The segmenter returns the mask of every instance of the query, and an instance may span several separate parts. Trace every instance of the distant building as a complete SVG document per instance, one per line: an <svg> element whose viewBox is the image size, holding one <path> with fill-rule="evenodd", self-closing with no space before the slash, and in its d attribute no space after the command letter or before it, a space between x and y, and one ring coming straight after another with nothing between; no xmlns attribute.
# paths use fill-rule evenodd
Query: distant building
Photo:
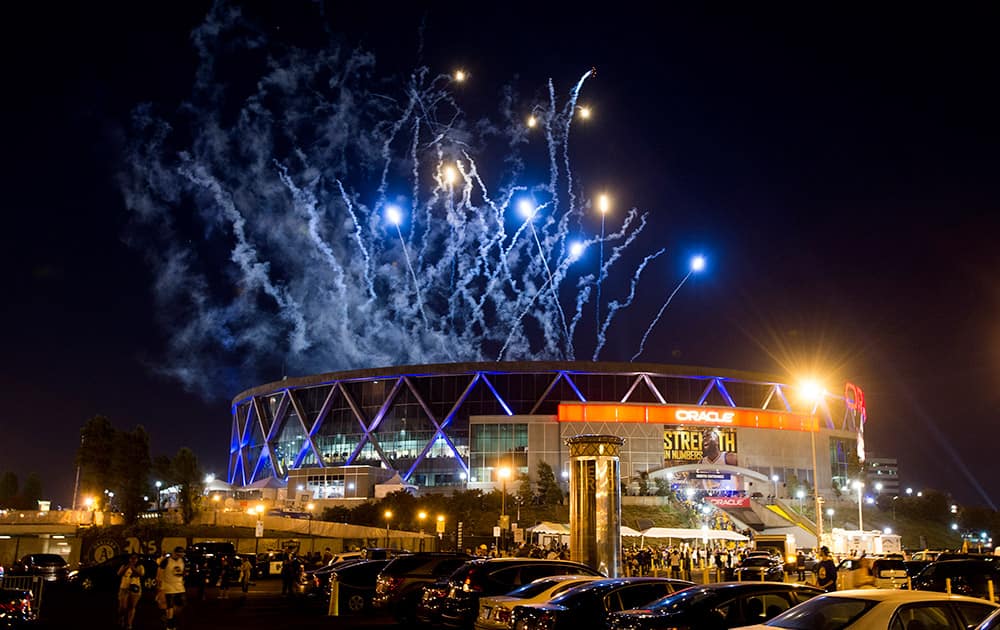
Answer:
<svg viewBox="0 0 1000 630"><path fill-rule="evenodd" d="M872 490L874 494L878 494L877 484L882 484L880 493L892 496L898 496L900 488L899 483L898 462L896 457L869 456L865 462L866 487Z"/></svg>

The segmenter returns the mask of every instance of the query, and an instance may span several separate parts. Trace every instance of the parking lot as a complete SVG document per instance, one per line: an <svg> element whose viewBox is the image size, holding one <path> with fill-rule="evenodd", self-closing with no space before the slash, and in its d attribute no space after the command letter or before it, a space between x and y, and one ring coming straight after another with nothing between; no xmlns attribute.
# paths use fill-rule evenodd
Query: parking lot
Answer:
<svg viewBox="0 0 1000 630"><path fill-rule="evenodd" d="M298 629L325 628L398 627L391 618L367 613L361 616L328 617L326 603L302 596L292 599L282 598L280 579L258 580L244 599L238 588L229 590L227 599L219 598L218 588L206 589L204 598L199 600L195 591L189 589L188 600L181 628L188 630L235 628L248 630L293 627ZM44 594L41 623L37 627L52 630L73 627L100 628L117 628L116 601L107 595L85 595L73 589L50 587ZM160 613L151 597L144 596L139 606L134 626L135 630L158 630L164 628Z"/></svg>

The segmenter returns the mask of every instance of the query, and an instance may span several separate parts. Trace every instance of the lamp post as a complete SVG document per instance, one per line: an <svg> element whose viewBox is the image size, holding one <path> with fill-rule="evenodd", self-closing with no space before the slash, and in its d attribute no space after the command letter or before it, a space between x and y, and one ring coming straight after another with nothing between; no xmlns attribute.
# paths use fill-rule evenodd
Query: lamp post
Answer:
<svg viewBox="0 0 1000 630"><path fill-rule="evenodd" d="M827 510L827 514L830 518L830 527L831 533L832 533L834 525L833 524L833 520L834 514L835 512L833 508L828 508Z"/></svg>
<svg viewBox="0 0 1000 630"><path fill-rule="evenodd" d="M424 551L424 524L427 517L427 513L422 510L417 514L418 518L420 530L420 551Z"/></svg>
<svg viewBox="0 0 1000 630"><path fill-rule="evenodd" d="M802 512L802 500L805 495L805 491L802 489L798 489L796 492L796 496L798 500L798 510L801 515Z"/></svg>
<svg viewBox="0 0 1000 630"><path fill-rule="evenodd" d="M91 515L90 522L92 526L95 520L94 509L94 497L89 496L84 499L84 505Z"/></svg>
<svg viewBox="0 0 1000 630"><path fill-rule="evenodd" d="M437 525L436 529L438 536L438 550L440 553L442 547L443 539L443 535L445 531L445 519L444 515L438 515L436 521L437 519Z"/></svg>
<svg viewBox="0 0 1000 630"><path fill-rule="evenodd" d="M819 405L823 402L826 391L818 382L811 380L802 381L800 388L803 397L812 403L811 414L815 423L810 429L810 437L813 473L814 520L816 524L817 543L821 543L823 535L822 500L819 492L817 459L816 450L816 434L819 430L819 420L816 416Z"/></svg>
<svg viewBox="0 0 1000 630"><path fill-rule="evenodd" d="M220 496L218 494L214 494L212 498L213 505L214 511L214 519L213 526L218 526L218 508L220 500Z"/></svg>
<svg viewBox="0 0 1000 630"><path fill-rule="evenodd" d="M500 548L505 550L506 546L506 482L511 472L509 467L503 467L499 469L498 474L502 483L502 506L500 522L501 530Z"/></svg>
<svg viewBox="0 0 1000 630"><path fill-rule="evenodd" d="M862 506L862 493L864 485L861 481L857 480L852 483L852 487L857 490L858 509L859 527L859 531L864 531L863 525Z"/></svg>
<svg viewBox="0 0 1000 630"><path fill-rule="evenodd" d="M777 486L779 479L778 474L772 474L771 479L774 488L773 493L774 498L776 501L778 493Z"/></svg>
<svg viewBox="0 0 1000 630"><path fill-rule="evenodd" d="M306 506L308 513L308 518L309 522L308 527L308 534L310 537L312 536L311 531L311 523L313 518L313 514L315 507L315 503L310 502Z"/></svg>
<svg viewBox="0 0 1000 630"><path fill-rule="evenodd" d="M161 510L161 499L160 494L161 492L162 482L158 480L155 483L157 495L156 500L157 511Z"/></svg>
<svg viewBox="0 0 1000 630"><path fill-rule="evenodd" d="M393 514L391 510L387 510L383 513L386 520L386 547L389 548L390 526L391 519Z"/></svg>

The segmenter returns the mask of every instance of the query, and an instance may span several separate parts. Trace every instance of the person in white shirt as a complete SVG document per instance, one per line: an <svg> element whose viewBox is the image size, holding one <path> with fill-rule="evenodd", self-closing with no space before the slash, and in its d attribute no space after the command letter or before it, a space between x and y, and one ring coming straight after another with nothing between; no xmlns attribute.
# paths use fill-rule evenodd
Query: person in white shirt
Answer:
<svg viewBox="0 0 1000 630"><path fill-rule="evenodd" d="M138 563L138 554L131 554L128 560L117 572L120 578L119 597L119 616L121 625L129 630L132 629L137 604L141 596L142 582L145 572L144 566Z"/></svg>
<svg viewBox="0 0 1000 630"><path fill-rule="evenodd" d="M171 629L176 628L176 618L181 612L184 602L185 587L184 582L185 568L184 555L186 550L182 547L176 547L173 553L169 555L160 562L157 577L159 593L158 599L162 596L161 608L165 608L166 628Z"/></svg>

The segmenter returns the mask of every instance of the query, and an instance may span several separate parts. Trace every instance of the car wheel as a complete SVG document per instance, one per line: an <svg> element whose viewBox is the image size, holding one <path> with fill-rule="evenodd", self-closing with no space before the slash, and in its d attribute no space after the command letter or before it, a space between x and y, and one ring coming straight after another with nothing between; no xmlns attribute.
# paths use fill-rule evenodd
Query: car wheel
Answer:
<svg viewBox="0 0 1000 630"><path fill-rule="evenodd" d="M353 594L348 597L346 603L348 610L352 612L361 612L365 606L365 601L363 596L359 594Z"/></svg>
<svg viewBox="0 0 1000 630"><path fill-rule="evenodd" d="M93 579L89 577L84 577L80 582L80 588L85 591L91 591L94 587Z"/></svg>

